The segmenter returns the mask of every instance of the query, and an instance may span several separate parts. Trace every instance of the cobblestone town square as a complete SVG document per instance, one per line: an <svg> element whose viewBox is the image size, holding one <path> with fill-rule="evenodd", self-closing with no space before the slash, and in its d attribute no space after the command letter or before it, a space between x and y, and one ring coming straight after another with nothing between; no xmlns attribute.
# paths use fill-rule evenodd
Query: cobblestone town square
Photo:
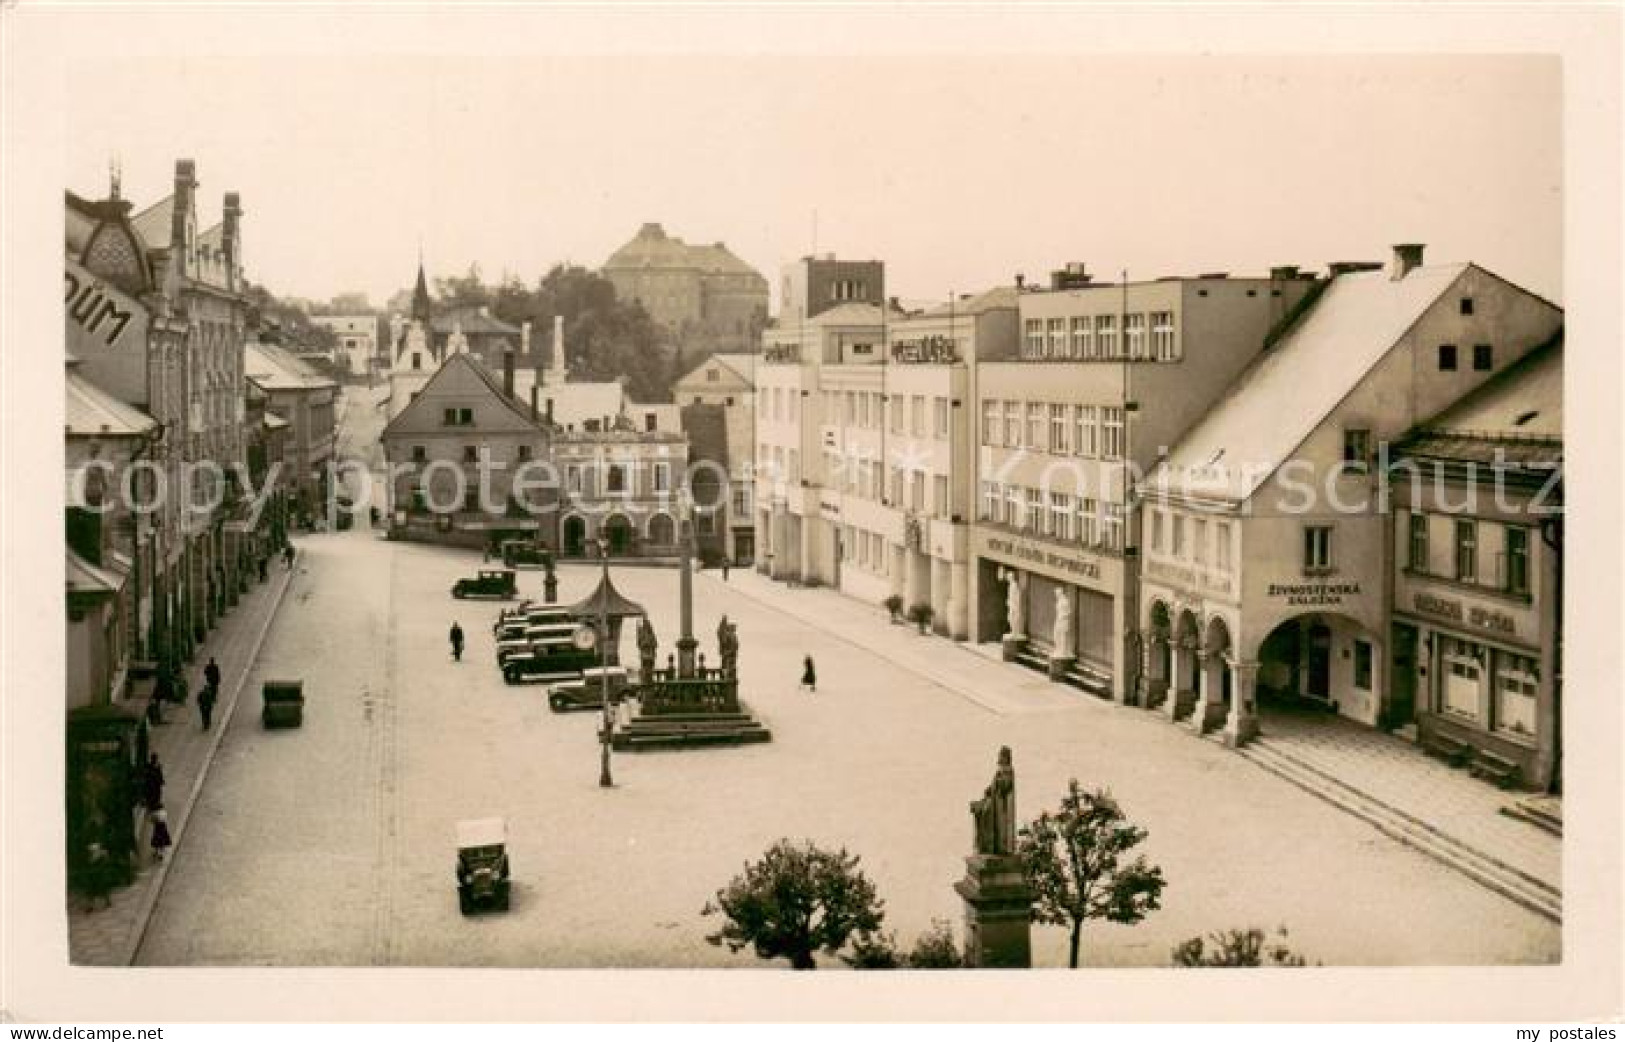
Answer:
<svg viewBox="0 0 1625 1042"><path fill-rule="evenodd" d="M1148 854L1169 877L1163 908L1135 927L1088 926L1083 947L1085 965L1166 966L1170 948L1184 938L1234 924L1286 925L1297 948L1326 965L1546 963L1560 958L1560 928L1155 713L1117 707L885 620L883 613L822 590L785 590L746 570L702 572L695 582L696 629L708 654L720 614L738 623L744 698L774 731L769 745L615 755L615 788L598 788L597 713L553 714L537 686L505 686L493 664L492 605L451 599L449 584L479 565L477 553L383 541L364 528L302 539L301 565L244 690L137 953L138 964L588 967L767 966L704 941L716 924L699 913L709 897L778 837L808 838L857 853L886 903L886 923L905 945L941 917L961 928L961 902L951 888L971 844L967 802L980 793L999 745L1013 748L1022 821L1057 804L1069 777L1111 788L1131 818L1149 829ZM515 891L508 915L460 916L453 876L455 822L494 814L507 817ZM612 572L617 588L649 609L665 653L676 633L677 575L673 569L623 567ZM303 728L262 730L255 696L264 678L302 676L308 700ZM861 617L869 648L800 620L818 607ZM973 700L910 665L922 661L941 677L1004 675L1005 685ZM1065 966L1066 930L1034 926L1034 965ZM590 593L597 570L582 564L560 568L562 604ZM470 634L463 662L451 661L444 636L453 618ZM796 688L803 653L819 664L817 694ZM539 572L521 573L523 594L538 593Z"/></svg>

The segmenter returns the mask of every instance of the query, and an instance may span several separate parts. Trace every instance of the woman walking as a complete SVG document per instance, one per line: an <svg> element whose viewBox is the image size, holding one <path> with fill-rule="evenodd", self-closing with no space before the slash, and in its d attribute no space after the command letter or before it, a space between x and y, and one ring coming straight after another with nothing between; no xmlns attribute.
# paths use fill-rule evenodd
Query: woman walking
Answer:
<svg viewBox="0 0 1625 1042"><path fill-rule="evenodd" d="M152 833L150 841L155 861L162 861L167 850L173 842L168 823L167 811L161 805L151 813L152 825Z"/></svg>
<svg viewBox="0 0 1625 1042"><path fill-rule="evenodd" d="M806 687L810 693L816 693L816 673L814 661L810 655L805 655L804 660L804 667L799 687Z"/></svg>

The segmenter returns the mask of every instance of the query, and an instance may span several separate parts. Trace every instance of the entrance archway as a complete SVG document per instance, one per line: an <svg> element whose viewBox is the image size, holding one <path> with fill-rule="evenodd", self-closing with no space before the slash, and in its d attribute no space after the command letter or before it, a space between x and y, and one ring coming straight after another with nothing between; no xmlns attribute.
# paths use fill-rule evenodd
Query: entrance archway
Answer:
<svg viewBox="0 0 1625 1042"><path fill-rule="evenodd" d="M1167 698L1163 708L1171 720L1180 720L1195 707L1197 692L1198 651L1200 638L1199 622L1193 612L1187 610L1180 612L1174 625Z"/></svg>
<svg viewBox="0 0 1625 1042"><path fill-rule="evenodd" d="M1158 708L1167 696L1171 668L1172 642L1172 617L1167 605L1161 601L1154 601L1151 606L1146 638L1143 648L1141 704L1147 708Z"/></svg>
<svg viewBox="0 0 1625 1042"><path fill-rule="evenodd" d="M1259 644L1257 686L1259 700L1266 709L1312 715L1329 710L1375 726L1381 717L1383 696L1378 665L1385 655L1380 637L1349 616L1333 612L1310 612L1281 621Z"/></svg>
<svg viewBox="0 0 1625 1042"><path fill-rule="evenodd" d="M632 547L633 531L630 521L623 514L613 514L605 521L604 530L609 543L609 551L611 555L619 556L627 554Z"/></svg>
<svg viewBox="0 0 1625 1042"><path fill-rule="evenodd" d="M648 523L648 541L655 546L668 547L675 543L675 526L672 518L668 514L658 513L651 517Z"/></svg>
<svg viewBox="0 0 1625 1042"><path fill-rule="evenodd" d="M584 556L585 550L587 527L585 520L579 516L572 516L565 519L562 525L562 551L565 556L577 557Z"/></svg>

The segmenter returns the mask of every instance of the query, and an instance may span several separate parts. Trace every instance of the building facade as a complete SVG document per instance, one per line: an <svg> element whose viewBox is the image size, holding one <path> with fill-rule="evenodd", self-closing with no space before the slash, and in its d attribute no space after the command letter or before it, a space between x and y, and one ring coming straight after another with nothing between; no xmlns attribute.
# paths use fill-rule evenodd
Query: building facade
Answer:
<svg viewBox="0 0 1625 1042"><path fill-rule="evenodd" d="M1256 733L1259 700L1317 706L1369 725L1396 726L1398 708L1388 671L1392 520L1386 513L1379 462L1384 446L1512 365L1559 332L1563 316L1558 308L1472 264L1422 266L1421 246L1400 246L1389 264L1335 264L1311 304L1229 387L1215 407L1177 441L1140 490L1145 561L1140 620L1147 702L1201 731L1222 727L1227 742L1242 743Z"/></svg>
<svg viewBox="0 0 1625 1042"><path fill-rule="evenodd" d="M252 341L245 349L245 366L248 381L266 396L265 411L288 425L281 439L284 487L289 494L288 506L296 516L308 521L325 513L333 466L336 461L336 407L340 391L336 382L315 372L284 348L273 344Z"/></svg>
<svg viewBox="0 0 1625 1042"><path fill-rule="evenodd" d="M1541 790L1560 789L1562 653L1563 446L1562 345L1558 340L1531 352L1454 406L1407 433L1395 446L1389 476L1393 504L1390 708L1394 721L1414 722L1421 745L1499 783Z"/></svg>
<svg viewBox="0 0 1625 1042"><path fill-rule="evenodd" d="M684 412L684 428L690 435L692 463L703 457L721 467L726 477L710 495L695 489L699 537L715 540L717 553L736 565L750 565L755 557L754 461L756 432L755 355L726 353L714 355L679 379L674 386L674 400ZM699 416L714 409L717 415L705 421L707 428L720 428L710 440L697 437L694 428ZM703 441L716 444L707 455L699 452ZM708 535L703 529L709 522L716 528ZM706 522L708 505L712 521Z"/></svg>
<svg viewBox="0 0 1625 1042"><path fill-rule="evenodd" d="M373 372L377 350L377 318L370 314L349 315L311 315L312 322L333 332L337 340L338 356L334 361L342 363L348 375L360 377L370 376Z"/></svg>
<svg viewBox="0 0 1625 1042"><path fill-rule="evenodd" d="M1019 336L1012 353L985 352L976 365L974 398L976 517L971 533L973 640L1002 640L1007 655L1102 697L1132 701L1139 666L1137 599L1140 577L1135 480L1209 407L1256 353L1270 331L1307 297L1312 282L1288 267L1267 278L1230 278L1222 275L1097 285L1075 264L1054 273L1047 290L1025 288L1017 296Z"/></svg>
<svg viewBox="0 0 1625 1042"><path fill-rule="evenodd" d="M659 223L645 223L634 238L617 250L603 265L600 272L611 281L619 298L638 302L686 350L700 353L753 351L759 329L765 324L768 311L768 286L763 276L730 251L724 243L690 244L667 234Z"/></svg>

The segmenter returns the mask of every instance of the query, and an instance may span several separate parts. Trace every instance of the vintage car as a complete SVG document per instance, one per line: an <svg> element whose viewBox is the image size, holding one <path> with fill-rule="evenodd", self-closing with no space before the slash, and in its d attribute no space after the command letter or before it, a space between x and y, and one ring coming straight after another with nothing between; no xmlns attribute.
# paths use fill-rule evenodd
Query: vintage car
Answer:
<svg viewBox="0 0 1625 1042"><path fill-rule="evenodd" d="M552 553L539 542L527 540L508 540L501 545L501 558L504 565L510 568L529 566L534 567L549 567L552 563Z"/></svg>
<svg viewBox="0 0 1625 1042"><path fill-rule="evenodd" d="M630 692L627 670L619 666L584 668L579 680L566 681L549 684L546 690L549 705L552 710L560 712L581 709L602 709L604 687L607 678L611 704L619 704Z"/></svg>
<svg viewBox="0 0 1625 1042"><path fill-rule="evenodd" d="M506 846L506 822L502 817L460 821L456 827L457 859L456 874L460 912L465 915L484 907L507 911L510 901L510 872Z"/></svg>
<svg viewBox="0 0 1625 1042"><path fill-rule="evenodd" d="M457 598L476 597L493 597L501 599L510 599L517 596L517 585L514 571L510 569L481 569L475 577L458 579L451 589L452 595Z"/></svg>
<svg viewBox="0 0 1625 1042"><path fill-rule="evenodd" d="M507 629L498 637L496 654L498 666L502 665L513 655L534 650L537 646L550 645L570 642L577 628L572 621L546 623L539 625L526 625L515 634L513 629Z"/></svg>
<svg viewBox="0 0 1625 1042"><path fill-rule="evenodd" d="M584 647L572 636L556 635L541 641L532 642L524 649L511 652L503 659L501 667L505 683L517 684L529 681L557 682L578 679L584 670L602 665L596 648L590 646Z"/></svg>
<svg viewBox="0 0 1625 1042"><path fill-rule="evenodd" d="M267 680L262 687L262 726L268 728L301 726L304 701L301 680Z"/></svg>

